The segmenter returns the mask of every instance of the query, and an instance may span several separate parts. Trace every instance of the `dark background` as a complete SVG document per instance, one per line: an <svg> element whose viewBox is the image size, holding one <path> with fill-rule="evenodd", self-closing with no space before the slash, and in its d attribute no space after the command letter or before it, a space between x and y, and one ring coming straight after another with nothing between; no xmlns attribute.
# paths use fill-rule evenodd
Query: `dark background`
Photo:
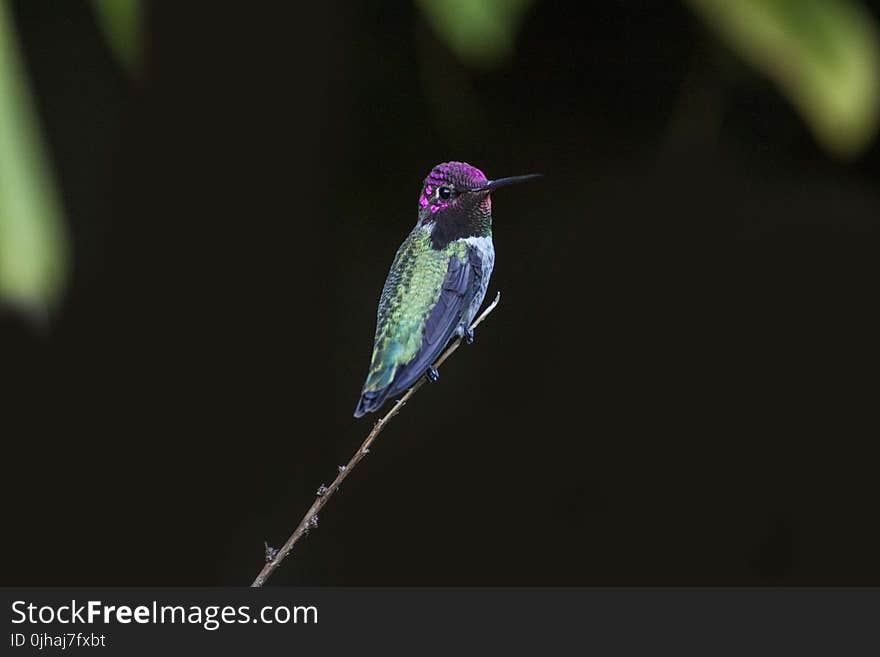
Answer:
<svg viewBox="0 0 880 657"><path fill-rule="evenodd" d="M74 249L74 273L63 303L46 330L7 310L2 323L4 507L3 584L158 585L247 584L262 566L264 539L279 546L295 526L320 483L329 483L375 421L351 417L368 364L379 291L396 248L415 222L419 184L434 163L463 159L497 177L541 170L546 179L495 195L496 267L489 294L503 290L501 306L443 369L440 384L423 390L392 424L271 583L321 585L880 584L876 464L877 278L880 148L844 165L821 151L795 112L771 84L741 63L678 3L537 1L519 34L513 60L489 73L463 67L409 2L324 4L156 3L147 14L145 67L133 81L114 60L86 3L15 2L15 18L61 189Z"/></svg>

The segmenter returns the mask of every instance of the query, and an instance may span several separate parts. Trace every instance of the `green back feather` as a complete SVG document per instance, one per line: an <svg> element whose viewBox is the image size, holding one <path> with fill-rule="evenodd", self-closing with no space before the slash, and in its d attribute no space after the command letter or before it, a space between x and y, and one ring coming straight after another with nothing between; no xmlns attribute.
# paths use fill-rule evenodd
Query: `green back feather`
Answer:
<svg viewBox="0 0 880 657"><path fill-rule="evenodd" d="M377 328L371 365L363 392L382 390L391 384L399 367L414 359L421 348L425 321L438 301L451 258L467 259L466 245L460 241L454 241L440 251L432 247L429 233L417 227L410 234L398 250L382 291L377 318Z"/></svg>

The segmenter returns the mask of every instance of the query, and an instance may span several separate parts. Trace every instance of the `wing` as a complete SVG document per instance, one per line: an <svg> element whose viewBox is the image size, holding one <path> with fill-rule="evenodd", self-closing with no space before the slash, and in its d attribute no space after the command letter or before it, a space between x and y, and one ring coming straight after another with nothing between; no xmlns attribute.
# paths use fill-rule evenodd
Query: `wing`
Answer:
<svg viewBox="0 0 880 657"><path fill-rule="evenodd" d="M454 244L442 251L422 252L418 264L407 264L406 242L399 252L383 293L371 368L355 413L356 418L377 409L389 398L404 392L422 376L442 351L460 323L476 292L481 278L480 261L464 243ZM425 261L426 257L436 259L433 263Z"/></svg>

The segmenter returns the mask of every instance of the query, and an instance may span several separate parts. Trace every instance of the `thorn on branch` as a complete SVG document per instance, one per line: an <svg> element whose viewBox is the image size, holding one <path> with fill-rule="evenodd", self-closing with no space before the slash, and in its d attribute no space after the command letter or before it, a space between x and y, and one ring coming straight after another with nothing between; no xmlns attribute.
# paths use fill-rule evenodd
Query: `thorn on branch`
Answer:
<svg viewBox="0 0 880 657"><path fill-rule="evenodd" d="M339 465L338 467L338 471L340 474L346 471L347 467L346 465Z"/></svg>
<svg viewBox="0 0 880 657"><path fill-rule="evenodd" d="M317 490L316 492L316 496L321 497L325 495L328 491L329 490L327 486L323 484L321 484Z"/></svg>
<svg viewBox="0 0 880 657"><path fill-rule="evenodd" d="M316 514L312 516L311 517L308 522L308 527L315 528L317 528L318 524L318 515Z"/></svg>
<svg viewBox="0 0 880 657"><path fill-rule="evenodd" d="M274 560L278 554L279 550L269 545L268 542L264 541L265 551L265 561L268 563Z"/></svg>

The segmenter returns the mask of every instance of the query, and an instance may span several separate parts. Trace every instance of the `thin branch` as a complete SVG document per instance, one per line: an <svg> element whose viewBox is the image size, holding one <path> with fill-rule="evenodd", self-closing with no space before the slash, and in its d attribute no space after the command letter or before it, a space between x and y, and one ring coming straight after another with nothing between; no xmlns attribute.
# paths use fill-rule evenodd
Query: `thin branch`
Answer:
<svg viewBox="0 0 880 657"><path fill-rule="evenodd" d="M338 475L329 486L322 485L318 490L316 498L292 534L281 548L275 550L266 545L266 563L259 574L252 583L251 587L261 587L289 554L296 543L312 528L317 526L318 514L323 508L342 483L369 451L370 447L385 427L426 381L423 376L410 388L374 426L360 447L345 466L340 466ZM463 338L456 338L440 356L433 365L436 370L445 362L447 358L459 348ZM474 321L469 328L474 329L493 311L500 301L500 291L494 299Z"/></svg>

